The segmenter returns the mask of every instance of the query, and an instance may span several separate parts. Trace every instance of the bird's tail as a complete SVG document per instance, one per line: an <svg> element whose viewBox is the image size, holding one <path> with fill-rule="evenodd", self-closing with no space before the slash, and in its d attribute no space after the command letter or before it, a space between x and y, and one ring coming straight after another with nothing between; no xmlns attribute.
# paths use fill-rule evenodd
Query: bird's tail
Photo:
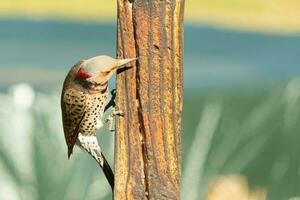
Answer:
<svg viewBox="0 0 300 200"><path fill-rule="evenodd" d="M97 162L102 169L104 174L110 185L113 191L114 187L114 175L112 170L104 155L102 153L96 137L97 136L84 136L80 133L79 132L78 139L78 143L81 148L82 148L92 156Z"/></svg>
<svg viewBox="0 0 300 200"><path fill-rule="evenodd" d="M94 154L90 153L96 160L101 168L112 189L113 191L114 187L114 175L112 170L110 166L102 152L98 152L100 151L95 150L95 154L98 156L96 157L92 155Z"/></svg>

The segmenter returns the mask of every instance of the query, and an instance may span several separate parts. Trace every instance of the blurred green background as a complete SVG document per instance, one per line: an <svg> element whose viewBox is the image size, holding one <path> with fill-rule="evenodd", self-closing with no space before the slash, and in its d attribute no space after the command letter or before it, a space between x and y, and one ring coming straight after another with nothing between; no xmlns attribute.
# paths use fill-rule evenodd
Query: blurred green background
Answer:
<svg viewBox="0 0 300 200"><path fill-rule="evenodd" d="M296 0L216 0L212 1L196 0L186 0L184 71L184 100L182 141L183 151L182 200L206 199L255 200L261 199L282 200L300 200L300 126L299 122L300 116L300 2ZM111 199L109 187L93 159L77 149L71 159L67 160L61 121L59 96L63 80L68 70L77 60L94 56L100 54L115 55L116 37L116 2L100 0L63 0L59 1L43 0L12 0L0 2L0 181L0 200L76 200ZM104 127L98 137L111 164L113 160L113 135ZM115 87L112 81L111 88Z"/></svg>

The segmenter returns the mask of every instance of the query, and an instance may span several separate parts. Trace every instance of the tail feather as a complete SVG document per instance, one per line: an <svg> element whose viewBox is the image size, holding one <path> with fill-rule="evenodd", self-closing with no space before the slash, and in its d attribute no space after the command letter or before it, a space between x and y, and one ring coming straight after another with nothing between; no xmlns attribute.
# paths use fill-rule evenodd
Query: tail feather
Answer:
<svg viewBox="0 0 300 200"><path fill-rule="evenodd" d="M94 136L83 136L83 135L79 133L78 139L80 147L81 147L93 157L97 162L102 169L102 170L112 189L113 191L114 187L114 175L112 170L104 155L102 153L96 137Z"/></svg>
<svg viewBox="0 0 300 200"><path fill-rule="evenodd" d="M102 167L99 162L98 162L100 166L101 167L104 174L110 185L113 191L114 187L114 174L111 168L104 155L100 152L103 162L103 163Z"/></svg>

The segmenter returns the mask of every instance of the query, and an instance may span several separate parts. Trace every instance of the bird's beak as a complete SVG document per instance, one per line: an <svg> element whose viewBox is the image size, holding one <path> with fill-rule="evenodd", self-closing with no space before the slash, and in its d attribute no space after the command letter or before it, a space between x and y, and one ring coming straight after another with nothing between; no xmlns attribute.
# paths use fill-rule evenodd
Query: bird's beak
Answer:
<svg viewBox="0 0 300 200"><path fill-rule="evenodd" d="M125 59L117 59L117 69L119 69L125 67L126 64L132 61L134 61L138 59L139 58L129 58Z"/></svg>

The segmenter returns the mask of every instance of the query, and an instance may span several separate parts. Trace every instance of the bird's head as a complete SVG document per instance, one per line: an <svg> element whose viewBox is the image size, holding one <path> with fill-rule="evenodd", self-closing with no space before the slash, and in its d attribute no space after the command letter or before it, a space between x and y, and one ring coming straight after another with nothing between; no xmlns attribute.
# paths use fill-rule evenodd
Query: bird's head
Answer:
<svg viewBox="0 0 300 200"><path fill-rule="evenodd" d="M75 77L78 78L84 79L90 82L98 84L104 84L110 79L114 72L123 67L128 63L132 61L136 60L136 58L120 59L115 59L108 56L101 55L83 61L79 67L77 71L75 71Z"/></svg>

